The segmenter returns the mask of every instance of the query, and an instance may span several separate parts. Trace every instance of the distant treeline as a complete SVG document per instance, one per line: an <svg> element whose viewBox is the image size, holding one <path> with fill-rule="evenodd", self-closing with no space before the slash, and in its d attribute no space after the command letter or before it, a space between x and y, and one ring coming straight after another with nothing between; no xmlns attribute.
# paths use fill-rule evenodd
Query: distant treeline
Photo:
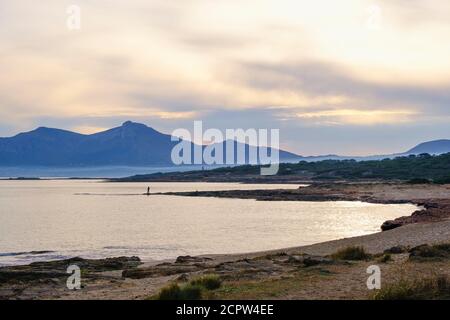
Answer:
<svg viewBox="0 0 450 320"><path fill-rule="evenodd" d="M392 159L388 159L369 161L341 160L327 160L315 162L310 162L302 161L297 163L285 164L281 164L278 175L288 175L309 176L312 180L343 179L351 180L356 179L372 179L391 180L395 179L408 181L411 183L450 183L450 153L433 156L435 155L424 154L399 157ZM259 174L259 166L254 166L246 165L230 168L221 168L209 171L208 174L229 174L236 175Z"/></svg>

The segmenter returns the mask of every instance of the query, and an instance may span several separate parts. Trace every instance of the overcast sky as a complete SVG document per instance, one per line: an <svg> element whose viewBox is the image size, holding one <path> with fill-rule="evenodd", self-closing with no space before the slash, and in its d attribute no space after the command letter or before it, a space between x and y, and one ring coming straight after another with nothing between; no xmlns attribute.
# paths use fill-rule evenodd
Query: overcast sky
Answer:
<svg viewBox="0 0 450 320"><path fill-rule="evenodd" d="M306 1L298 0L129 0L1 0L0 5L0 136L10 136L42 125L89 133L116 126L127 120L141 122L167 133L181 127L192 129L194 120L204 120L204 127L227 128L279 128L282 147L303 155L328 154L364 155L404 151L422 141L450 137L450 2L446 0L325 0ZM67 26L69 4L81 7L81 30L71 30Z"/></svg>

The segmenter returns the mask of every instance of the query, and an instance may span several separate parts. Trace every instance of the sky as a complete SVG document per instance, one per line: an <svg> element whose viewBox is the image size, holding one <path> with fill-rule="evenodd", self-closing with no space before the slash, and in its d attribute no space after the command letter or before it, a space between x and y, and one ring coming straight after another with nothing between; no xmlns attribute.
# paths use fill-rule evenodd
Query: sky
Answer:
<svg viewBox="0 0 450 320"><path fill-rule="evenodd" d="M117 126L128 120L144 123L160 131L169 133L178 128L193 130L193 120L203 120L203 127L220 129L255 128L280 129L281 148L304 155L332 154L351 155L385 154L405 151L420 142L450 137L450 2L446 0L317 0L313 1L293 0L128 0L1 0L0 5L0 136L10 136L42 126L55 127L85 133L91 133ZM80 9L80 28L73 28L74 14L73 5Z"/></svg>

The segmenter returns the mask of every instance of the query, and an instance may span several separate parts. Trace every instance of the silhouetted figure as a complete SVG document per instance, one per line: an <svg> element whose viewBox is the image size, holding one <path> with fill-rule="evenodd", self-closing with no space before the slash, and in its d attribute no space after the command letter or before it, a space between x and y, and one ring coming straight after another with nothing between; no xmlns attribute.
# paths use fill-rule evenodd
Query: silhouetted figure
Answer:
<svg viewBox="0 0 450 320"><path fill-rule="evenodd" d="M150 195L150 187L147 188L147 193L145 194Z"/></svg>

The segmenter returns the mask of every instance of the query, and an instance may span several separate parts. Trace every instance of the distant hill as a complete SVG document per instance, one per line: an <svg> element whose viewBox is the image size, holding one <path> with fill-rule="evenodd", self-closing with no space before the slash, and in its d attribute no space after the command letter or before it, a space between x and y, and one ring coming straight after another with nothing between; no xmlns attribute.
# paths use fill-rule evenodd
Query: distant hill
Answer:
<svg viewBox="0 0 450 320"><path fill-rule="evenodd" d="M171 141L171 136L157 131L143 124L128 121L118 127L94 134L86 135L59 129L41 127L29 132L21 133L13 137L5 138L0 138L0 165L5 166L58 166L62 167L123 165L130 166L152 166L161 165L168 166L172 165L171 156L172 148L179 142ZM301 159L298 155L280 150L280 161L292 162ZM245 144L246 155L254 147ZM234 142L235 151L239 144ZM248 156L247 156L244 163L248 163ZM190 143L192 151L194 144Z"/></svg>
<svg viewBox="0 0 450 320"><path fill-rule="evenodd" d="M111 179L111 181L130 182L181 182L196 182L200 181L207 182L222 182L273 183L308 183L312 181L326 181L330 182L337 181L404 181L411 184L426 184L430 183L445 184L450 184L450 153L439 155L430 155L426 154L397 157L393 159L386 158L382 160L359 161L353 160L339 160L303 161L296 163L282 163L276 175L272 176L260 176L260 165L249 165L219 168L205 172L201 171L173 172L163 173L143 174L117 179Z"/></svg>
<svg viewBox="0 0 450 320"><path fill-rule="evenodd" d="M435 140L433 141L425 142L420 144L406 152L406 154L420 154L424 153L433 154L441 154L450 152L450 140Z"/></svg>

